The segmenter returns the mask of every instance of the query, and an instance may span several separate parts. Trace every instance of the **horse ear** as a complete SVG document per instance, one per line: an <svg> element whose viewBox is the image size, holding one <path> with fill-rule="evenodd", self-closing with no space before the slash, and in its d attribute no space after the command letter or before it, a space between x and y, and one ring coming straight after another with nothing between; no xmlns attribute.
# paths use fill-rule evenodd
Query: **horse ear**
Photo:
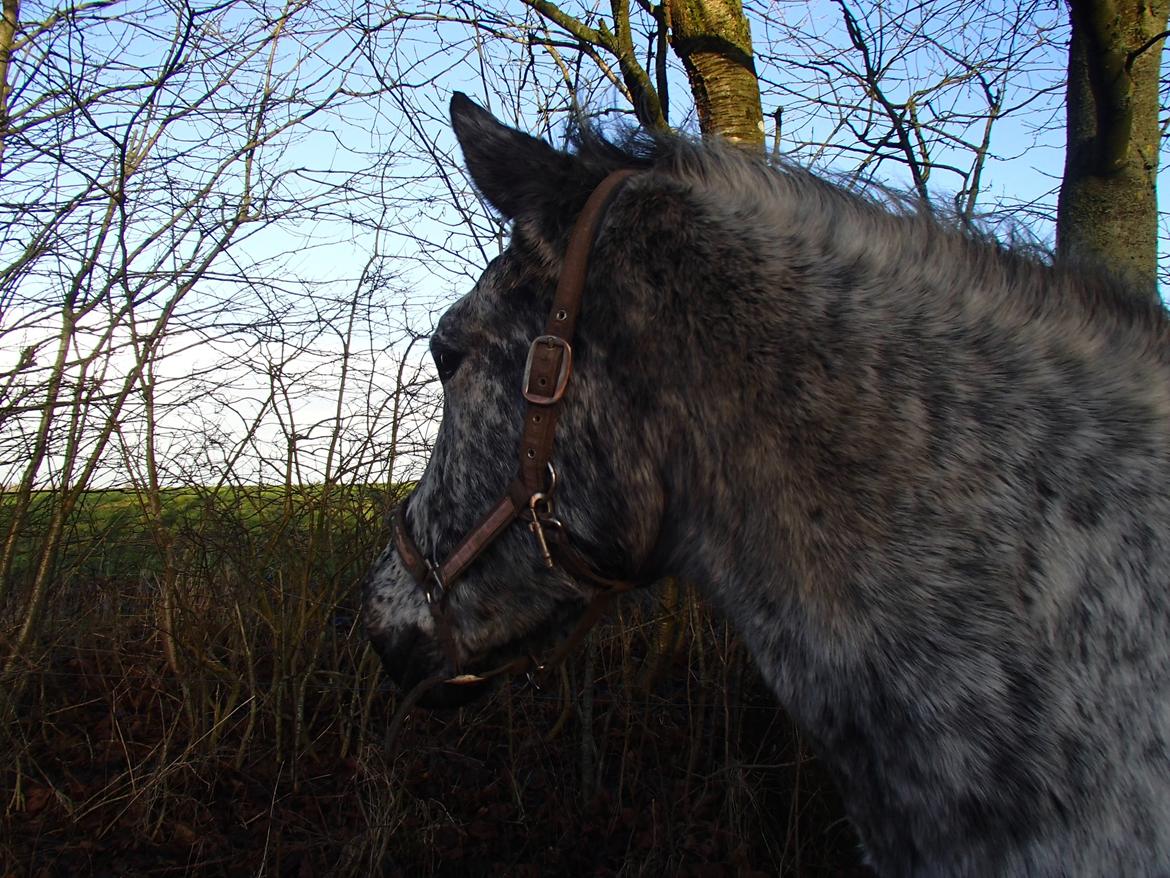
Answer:
<svg viewBox="0 0 1170 878"><path fill-rule="evenodd" d="M472 180L479 191L494 208L507 218L521 223L534 225L542 237L551 238L556 216L562 211L565 188L574 176L575 159L570 155L556 150L543 141L501 123L462 93L456 91L450 102L451 121Z"/></svg>

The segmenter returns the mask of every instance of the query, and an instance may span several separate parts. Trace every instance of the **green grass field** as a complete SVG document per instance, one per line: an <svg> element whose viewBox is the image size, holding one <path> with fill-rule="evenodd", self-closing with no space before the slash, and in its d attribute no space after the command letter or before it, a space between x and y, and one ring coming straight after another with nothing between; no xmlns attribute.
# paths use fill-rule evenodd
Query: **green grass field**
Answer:
<svg viewBox="0 0 1170 878"><path fill-rule="evenodd" d="M158 573L165 561L159 543L161 537L181 544L239 540L258 548L307 541L312 530L323 530L328 539L351 537L358 530L376 529L387 505L405 489L370 486L344 490L333 487L327 495L322 486L287 488L250 486L211 488L170 488L159 491L160 513L156 519L145 496L134 489L86 491L80 497L66 527L58 565L64 575L85 579L128 578L147 572ZM35 565L37 545L57 501L52 491L33 494L13 570L18 582ZM9 532L15 495L0 492L0 534Z"/></svg>

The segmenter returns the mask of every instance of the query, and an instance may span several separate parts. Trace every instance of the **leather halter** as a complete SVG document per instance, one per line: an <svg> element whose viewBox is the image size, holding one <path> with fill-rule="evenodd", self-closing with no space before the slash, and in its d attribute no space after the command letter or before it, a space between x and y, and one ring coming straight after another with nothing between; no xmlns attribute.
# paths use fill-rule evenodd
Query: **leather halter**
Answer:
<svg viewBox="0 0 1170 878"><path fill-rule="evenodd" d="M447 611L450 594L462 573L519 518L526 518L547 568L559 565L576 578L586 580L600 589L569 638L558 647L553 658L542 663L527 656L483 674L472 675L477 680L544 667L563 658L601 617L604 602L617 593L631 589L636 583L602 577L572 546L565 528L554 516L555 473L552 464L556 425L572 371L572 340L583 297L590 251L609 203L633 171L621 170L609 174L592 192L573 226L544 334L531 341L521 389L527 403L519 457L519 471L499 501L479 521L440 564L422 554L408 531L405 499L396 509L392 526L394 543L402 563L423 593L435 623L439 641L458 675L460 664Z"/></svg>

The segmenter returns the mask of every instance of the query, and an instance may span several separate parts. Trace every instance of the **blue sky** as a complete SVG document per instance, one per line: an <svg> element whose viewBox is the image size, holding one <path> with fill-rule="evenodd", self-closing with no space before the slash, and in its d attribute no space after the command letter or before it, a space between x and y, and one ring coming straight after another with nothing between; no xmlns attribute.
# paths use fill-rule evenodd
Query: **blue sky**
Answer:
<svg viewBox="0 0 1170 878"><path fill-rule="evenodd" d="M268 419L256 433L256 479L289 433L302 437L297 451L319 462L342 409L358 441L373 428L365 414L386 404L385 377L408 355L414 368L427 368L422 345L409 343L427 332L439 312L465 291L501 243L501 227L486 215L467 185L445 113L451 92L465 90L507 121L558 142L572 108L562 74L572 72L581 103L606 124L630 114L627 102L588 59L578 66L564 45L558 58L526 37L547 35L539 19L518 0L492 6L504 38L490 39L458 18L476 10L455 4L432 5L426 15L389 24L387 8L319 3L299 7L277 44L269 76L291 107L340 89L326 110L260 149L257 162L294 210L245 241L196 292L196 302L232 301L231 317L176 336L161 371L188 400L169 427L172 447L214 474L219 450L192 446L192 423L221 431L217 442L231 444L267 404L273 364L299 380L295 404L283 419ZM1060 4L939 1L930 5L887 2L848 6L868 39L884 96L895 105L913 98L934 170L928 184L932 197L944 203L962 190L982 131L989 89L1009 111L995 123L977 207L1008 216L1041 240L1052 241L1051 216L1063 161L1063 92L1066 28ZM748 0L770 148L781 109L780 151L823 171L908 188L910 176L890 148L867 160L858 137L880 138L888 123L863 93L860 53L848 43L841 5L830 0ZM128 33L116 17L147 4L128 3L107 8L114 21L86 36L84 55L90 64L105 51L120 61L127 76L160 63L173 31L172 7L151 0ZM233 141L242 118L210 117L170 128L170 146L188 151L190 175L199 175L199 163ZM359 351L361 387L340 395L331 384L342 340L333 329L357 289L365 310L350 340ZM246 110L261 98L267 54L261 53L228 84L223 99L235 98ZM695 131L693 106L683 74L671 57L671 122L684 131ZM234 334L230 324L279 313L270 338ZM5 331L0 352L8 364L31 338ZM184 79L192 101L217 60ZM188 378L197 373L208 392L192 395ZM585 17L597 12L566 0L565 9ZM229 176L216 197L230 198L234 183ZM234 22L229 14L215 24L227 35ZM273 4L266 28L287 7ZM147 186L142 216L155 209ZM57 170L57 185L67 186L70 172ZM38 17L36 4L26 3L25 15Z"/></svg>

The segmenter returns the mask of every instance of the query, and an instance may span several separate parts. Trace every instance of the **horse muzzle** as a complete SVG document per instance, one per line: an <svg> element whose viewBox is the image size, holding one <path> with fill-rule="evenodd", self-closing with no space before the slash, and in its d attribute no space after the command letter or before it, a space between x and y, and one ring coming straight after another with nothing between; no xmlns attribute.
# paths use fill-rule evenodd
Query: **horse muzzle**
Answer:
<svg viewBox="0 0 1170 878"><path fill-rule="evenodd" d="M454 708L469 704L491 689L490 681L474 674L457 672L450 667L450 663L434 638L414 626L391 634L377 631L369 631L370 639L382 662L383 667L405 697L410 697L418 687L426 686L416 702L422 706L431 709Z"/></svg>

